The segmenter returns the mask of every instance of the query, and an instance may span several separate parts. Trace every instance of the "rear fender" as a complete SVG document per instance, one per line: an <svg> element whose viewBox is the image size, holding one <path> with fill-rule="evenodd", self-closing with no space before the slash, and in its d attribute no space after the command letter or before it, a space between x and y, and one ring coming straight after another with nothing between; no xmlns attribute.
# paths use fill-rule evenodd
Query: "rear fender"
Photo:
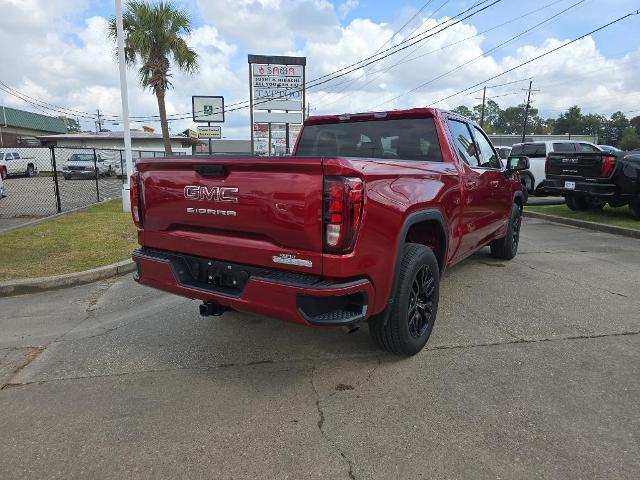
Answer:
<svg viewBox="0 0 640 480"><path fill-rule="evenodd" d="M388 299L387 306L383 312L385 325L388 321L389 315L392 309L396 291L398 287L400 272L400 267L403 251L403 247L406 242L407 235L412 226L425 221L434 221L439 225L441 246L440 251L437 256L441 275L443 274L446 267L448 249L449 241L447 228L442 213L436 208L420 210L409 214L405 220L402 227L397 241L392 288Z"/></svg>

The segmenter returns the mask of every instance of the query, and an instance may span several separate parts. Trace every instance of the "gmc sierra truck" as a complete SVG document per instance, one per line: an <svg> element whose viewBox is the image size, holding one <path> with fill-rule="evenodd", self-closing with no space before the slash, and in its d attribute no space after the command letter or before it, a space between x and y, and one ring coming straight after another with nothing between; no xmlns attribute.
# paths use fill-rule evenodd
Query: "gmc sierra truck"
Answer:
<svg viewBox="0 0 640 480"><path fill-rule="evenodd" d="M579 210L602 209L606 203L613 207L621 207L628 204L631 215L635 218L640 220L640 154L619 152L610 153L606 152L569 152L548 154L546 165L547 178L544 185L545 191L564 196L567 206L573 210Z"/></svg>
<svg viewBox="0 0 640 480"><path fill-rule="evenodd" d="M413 355L425 347L437 315L440 279L445 270L488 244L494 257L509 260L517 254L524 192L517 171L528 168L527 157L510 157L505 168L486 135L474 122L455 114L426 107L402 111L311 117L306 120L291 157L185 157L166 159L140 159L130 181L132 213L141 247L132 256L138 267L134 277L139 283L201 301L201 315L218 315L229 309L249 312L307 325L356 327L366 320L375 343L396 354Z"/></svg>

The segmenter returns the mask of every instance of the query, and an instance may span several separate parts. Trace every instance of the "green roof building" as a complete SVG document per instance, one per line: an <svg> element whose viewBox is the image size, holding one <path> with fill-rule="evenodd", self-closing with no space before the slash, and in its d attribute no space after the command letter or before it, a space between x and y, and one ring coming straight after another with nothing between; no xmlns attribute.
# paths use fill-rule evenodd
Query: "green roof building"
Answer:
<svg viewBox="0 0 640 480"><path fill-rule="evenodd" d="M63 119L3 106L0 106L0 147L16 147L21 146L40 145L36 137L48 134L58 134L67 133L67 128Z"/></svg>

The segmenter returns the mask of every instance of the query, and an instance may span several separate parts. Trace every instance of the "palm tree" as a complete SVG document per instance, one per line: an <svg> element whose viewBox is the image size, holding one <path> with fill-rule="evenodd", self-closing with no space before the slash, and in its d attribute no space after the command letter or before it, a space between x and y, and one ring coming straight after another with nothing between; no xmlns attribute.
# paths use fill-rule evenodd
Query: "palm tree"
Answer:
<svg viewBox="0 0 640 480"><path fill-rule="evenodd" d="M158 104L165 154L172 154L165 104L165 93L172 85L170 81L171 59L179 69L188 73L194 73L197 68L197 55L181 36L189 33L191 29L191 21L187 13L175 7L170 2L149 3L139 0L129 0L123 16L125 59L130 66L140 64L139 73L140 84L145 88L149 88L155 93ZM109 22L108 35L115 41L117 37L115 18Z"/></svg>

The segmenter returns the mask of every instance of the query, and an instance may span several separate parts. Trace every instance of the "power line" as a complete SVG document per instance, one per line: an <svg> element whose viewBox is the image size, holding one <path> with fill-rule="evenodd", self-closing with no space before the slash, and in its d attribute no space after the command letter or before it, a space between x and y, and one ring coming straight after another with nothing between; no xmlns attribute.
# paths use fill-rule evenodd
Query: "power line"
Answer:
<svg viewBox="0 0 640 480"><path fill-rule="evenodd" d="M406 59L421 47L416 48L413 52L409 53L397 62L385 68L381 68L369 73L379 73L361 86L363 88L371 84L385 72L396 66L411 62L437 52L442 51L450 47L460 44L477 37L526 17L562 2L566 0L557 0L543 6L530 11L487 29L476 34L446 45L439 48L411 58ZM335 86L338 86L347 83L352 83L354 80L346 80ZM328 103L330 105L337 102L341 98L338 98ZM338 94L344 92L348 86L335 93Z"/></svg>
<svg viewBox="0 0 640 480"><path fill-rule="evenodd" d="M352 84L361 79L352 79L348 78L329 88L334 90L342 85L346 85L343 88L336 92L331 93L329 92L322 92L322 94L329 94L333 96L337 96L343 92ZM414 29L412 31L409 36L413 35L419 28L434 17L444 6L450 2L450 0L445 0L429 17ZM366 73L376 73L385 71L402 62L400 62L383 69L371 70ZM401 60L405 59L419 49L422 46L418 46L406 55ZM362 87L367 86L380 76L378 75L372 79L365 83ZM338 96L336 99L328 103L332 104L341 99ZM448 19L440 25L445 25L453 19ZM476 2L471 8L475 7L480 2ZM431 31L436 26L426 31ZM327 105L325 101L324 105ZM415 16L411 18L415 18Z"/></svg>
<svg viewBox="0 0 640 480"><path fill-rule="evenodd" d="M433 78L401 94L377 104L374 109L380 106L393 101L418 90L461 69L480 59L485 58L486 55L497 50L518 38L534 30L544 24L560 16L568 11L585 2L587 0L579 0L568 7L556 13L527 29L504 41L485 52Z"/></svg>
<svg viewBox="0 0 640 480"><path fill-rule="evenodd" d="M632 11L614 20L578 37L548 51L523 62L496 75L494 75L467 88L442 98L436 101L431 103L433 105L445 101L475 88L487 82L495 79L540 59L587 37L588 36L603 30L632 16L640 14L640 9Z"/></svg>
<svg viewBox="0 0 640 480"><path fill-rule="evenodd" d="M316 78L307 83L306 88L310 89L329 82L384 59L432 37L453 26L503 1L495 0L475 11L474 9L486 3L491 0L483 0L455 15L445 23L459 17L459 19L428 35L426 34L443 25L438 26L404 40L398 44L330 73ZM227 106L236 108L226 108L225 112L232 112L249 108L250 100L244 100ZM192 112L168 115L170 121L191 119ZM157 121L160 115L151 115L149 116L130 116L129 119L138 119L152 121ZM48 104L52 106L51 110L66 114L64 107ZM95 115L87 114L87 112L78 112L80 117L95 120ZM272 101L268 98L253 104L255 105ZM108 116L115 121L120 119L119 116ZM33 103L21 98L28 103ZM302 88L296 90L302 91Z"/></svg>

